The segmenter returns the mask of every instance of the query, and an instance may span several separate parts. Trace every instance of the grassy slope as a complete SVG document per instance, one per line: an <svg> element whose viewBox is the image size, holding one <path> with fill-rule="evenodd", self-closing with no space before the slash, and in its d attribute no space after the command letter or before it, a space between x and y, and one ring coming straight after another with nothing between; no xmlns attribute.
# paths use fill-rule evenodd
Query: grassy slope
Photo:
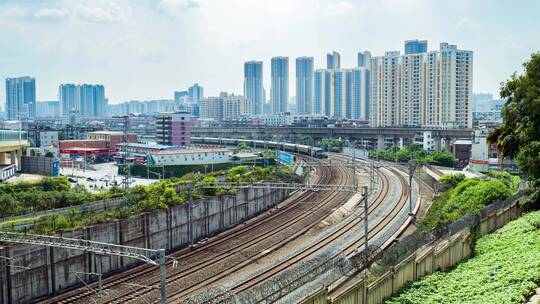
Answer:
<svg viewBox="0 0 540 304"><path fill-rule="evenodd" d="M483 303L522 303L523 296L529 294L540 282L540 211L528 214L510 223L493 233L482 237L476 244L476 256L460 264L450 272L438 272L425 277L403 289L399 294L388 300L384 303Z"/></svg>

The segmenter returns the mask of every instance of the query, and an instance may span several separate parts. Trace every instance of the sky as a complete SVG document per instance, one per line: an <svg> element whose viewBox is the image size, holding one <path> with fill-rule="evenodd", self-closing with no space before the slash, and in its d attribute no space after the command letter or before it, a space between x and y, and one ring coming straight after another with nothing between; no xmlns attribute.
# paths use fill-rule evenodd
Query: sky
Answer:
<svg viewBox="0 0 540 304"><path fill-rule="evenodd" d="M409 39L426 39L430 50L437 50L441 41L456 44L458 48L474 52L473 92L491 92L497 97L500 84L514 72L522 70L522 64L535 51L540 51L540 0L373 0L103 0L0 0L0 78L27 76L36 77L37 100L57 100L59 83L90 83L103 84L110 103L163 98L172 99L174 90L184 90L195 82L204 87L206 96L214 96L223 91L243 94L243 62L251 60L264 61L264 83L269 99L271 56L289 56L290 96L295 94L295 57L314 56L315 68L325 68L327 53L335 50L341 53L342 67L355 67L357 51L369 50L375 56L394 50L403 51L403 41ZM0 82L0 99L5 101L5 83Z"/></svg>

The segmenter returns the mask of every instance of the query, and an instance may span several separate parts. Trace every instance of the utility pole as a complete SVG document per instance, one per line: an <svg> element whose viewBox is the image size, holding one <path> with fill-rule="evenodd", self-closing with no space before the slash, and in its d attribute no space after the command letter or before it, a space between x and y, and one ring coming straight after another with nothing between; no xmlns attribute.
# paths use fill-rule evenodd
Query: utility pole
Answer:
<svg viewBox="0 0 540 304"><path fill-rule="evenodd" d="M375 179L374 172L374 161L372 160L370 160L370 189L369 187L371 194L374 188L374 177Z"/></svg>
<svg viewBox="0 0 540 304"><path fill-rule="evenodd" d="M408 164L409 174L409 216L413 216L413 209L412 204L413 206L412 200L413 176L415 168L413 160L411 159Z"/></svg>
<svg viewBox="0 0 540 304"><path fill-rule="evenodd" d="M356 161L355 150L354 146L355 146L354 144L352 149L353 153L353 157L352 159L353 165L353 185L356 189L357 188L356 173Z"/></svg>
<svg viewBox="0 0 540 304"><path fill-rule="evenodd" d="M160 304L165 304L166 302L167 297L166 292L166 274L165 253L165 249L159 249L159 259L160 279Z"/></svg>
<svg viewBox="0 0 540 304"><path fill-rule="evenodd" d="M188 219L189 223L188 224L189 234L190 248L192 248L193 244L193 229L192 210L192 191L193 185L191 182L189 185L188 191L189 191L188 210Z"/></svg>
<svg viewBox="0 0 540 304"><path fill-rule="evenodd" d="M368 249L368 188L367 186L363 186L364 206L364 212L365 226L364 228L365 248L366 253Z"/></svg>

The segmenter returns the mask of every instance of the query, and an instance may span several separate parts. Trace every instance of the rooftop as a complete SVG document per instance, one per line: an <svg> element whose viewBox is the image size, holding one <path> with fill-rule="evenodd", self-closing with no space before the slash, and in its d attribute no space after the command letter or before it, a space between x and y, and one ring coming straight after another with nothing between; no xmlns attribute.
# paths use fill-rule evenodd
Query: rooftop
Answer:
<svg viewBox="0 0 540 304"><path fill-rule="evenodd" d="M123 132L117 131L95 131L91 132L87 132L90 134L94 134L107 135L123 135Z"/></svg>
<svg viewBox="0 0 540 304"><path fill-rule="evenodd" d="M225 148L213 147L203 147L197 148L198 147L191 149L187 149L165 150L161 150L154 153L160 155L182 154L204 153L228 152L229 152L229 150Z"/></svg>

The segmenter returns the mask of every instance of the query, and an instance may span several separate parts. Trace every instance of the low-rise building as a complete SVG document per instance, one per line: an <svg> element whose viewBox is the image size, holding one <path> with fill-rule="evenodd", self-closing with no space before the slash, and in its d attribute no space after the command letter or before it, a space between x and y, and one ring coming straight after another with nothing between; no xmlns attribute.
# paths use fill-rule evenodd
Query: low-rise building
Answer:
<svg viewBox="0 0 540 304"><path fill-rule="evenodd" d="M117 148L121 151L133 154L147 157L150 163L156 165L188 165L209 164L224 163L230 161L230 152L228 149L212 146L171 146L156 144L122 143L117 145Z"/></svg>
<svg viewBox="0 0 540 304"><path fill-rule="evenodd" d="M128 134L124 138L124 133L117 131L97 131L93 132L87 132L87 139L94 140L105 140L107 143L109 148L114 148L118 144L125 141L133 143L139 142L138 141L137 135L132 134Z"/></svg>
<svg viewBox="0 0 540 304"><path fill-rule="evenodd" d="M224 121L238 119L244 116L251 114L252 110L251 102L246 97L222 92L219 97L211 97L203 98L200 102L200 118L209 118L214 119L217 121Z"/></svg>
<svg viewBox="0 0 540 304"><path fill-rule="evenodd" d="M158 144L174 146L188 146L192 143L190 142L191 122L191 113L179 111L177 112L160 113L157 117L155 122L156 124L156 140Z"/></svg>

